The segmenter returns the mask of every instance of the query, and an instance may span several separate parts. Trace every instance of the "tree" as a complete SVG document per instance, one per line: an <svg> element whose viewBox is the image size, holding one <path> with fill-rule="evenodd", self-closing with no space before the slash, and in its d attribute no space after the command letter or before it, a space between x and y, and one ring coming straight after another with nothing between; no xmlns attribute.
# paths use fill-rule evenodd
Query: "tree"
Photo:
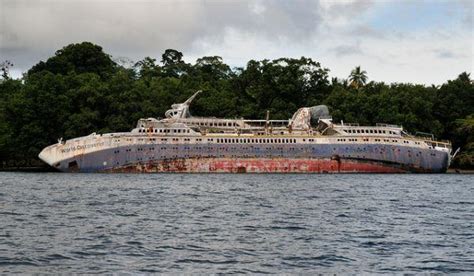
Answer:
<svg viewBox="0 0 474 276"><path fill-rule="evenodd" d="M10 78L9 73L10 68L14 65L13 64L11 61L7 60L6 60L2 62L1 61L0 66L1 76L3 80L6 80Z"/></svg>
<svg viewBox="0 0 474 276"><path fill-rule="evenodd" d="M164 53L162 54L162 58L161 62L163 63L163 75L167 77L178 77L185 73L189 67L183 60L183 53L173 49L166 49Z"/></svg>
<svg viewBox="0 0 474 276"><path fill-rule="evenodd" d="M224 63L221 57L217 56L206 56L196 60L196 63L194 67L198 73L206 79L217 79L230 78L232 71L228 65Z"/></svg>
<svg viewBox="0 0 474 276"><path fill-rule="evenodd" d="M151 81L151 79L155 77L159 77L161 73L161 69L159 65L155 64L156 60L150 57L146 57L142 60L137 62L134 66L134 68L138 70L139 77L142 79L146 80L147 82Z"/></svg>
<svg viewBox="0 0 474 276"><path fill-rule="evenodd" d="M456 120L456 128L455 133L459 140L460 139L461 150L457 158L455 158L454 163L458 166L462 168L471 169L474 167L474 114L470 114L465 118Z"/></svg>
<svg viewBox="0 0 474 276"><path fill-rule="evenodd" d="M182 60L183 56L182 52L172 49L166 49L164 53L162 54L162 58L161 62L162 62L164 66L168 66L178 64L183 62Z"/></svg>
<svg viewBox="0 0 474 276"><path fill-rule="evenodd" d="M470 78L470 73L464 72L460 74L457 79L462 82L470 84L471 82L472 84L472 80Z"/></svg>
<svg viewBox="0 0 474 276"><path fill-rule="evenodd" d="M355 88L357 89L365 85L368 78L367 76L367 72L365 70L361 70L360 66L358 66L354 69L352 70L349 76L350 85Z"/></svg>
<svg viewBox="0 0 474 276"><path fill-rule="evenodd" d="M235 78L235 87L239 88L238 92L238 97L241 102L237 107L241 110L246 110L251 111L250 115L253 117L264 118L266 110L270 110L273 119L288 119L299 107L315 105L321 102L329 88L328 73L328 69L322 68L319 63L309 58L302 57L299 59L283 58L272 60L266 60L258 61L252 60L247 63L247 67L240 72Z"/></svg>
<svg viewBox="0 0 474 276"><path fill-rule="evenodd" d="M76 44L71 44L57 51L54 56L50 58L45 62L42 61L35 65L28 71L27 75L30 76L35 73L43 71L48 71L54 74L60 74L65 75L72 72L79 74L84 73L94 73L99 75L103 79L110 77L116 70L117 64L113 61L109 55L105 54L100 46L87 42L83 42Z"/></svg>

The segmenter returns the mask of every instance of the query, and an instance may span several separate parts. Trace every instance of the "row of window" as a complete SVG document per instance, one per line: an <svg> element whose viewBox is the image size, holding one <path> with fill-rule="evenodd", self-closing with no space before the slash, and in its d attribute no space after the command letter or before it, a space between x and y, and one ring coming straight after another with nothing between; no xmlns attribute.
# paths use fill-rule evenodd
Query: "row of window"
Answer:
<svg viewBox="0 0 474 276"><path fill-rule="evenodd" d="M231 157L258 157L265 156L270 157L285 156L285 154L276 152L271 154L266 154L244 153L236 155L234 154L228 155L230 154L215 154L208 152L203 155L211 157L226 157L224 156ZM162 155L157 156L153 155L154 156L148 156L148 159L151 160L158 157L165 158L177 158L179 155ZM365 158L367 155L359 155L355 152L351 154L342 154L341 157L361 157ZM376 147L374 153L378 153L384 155L385 153L385 149L381 148L379 152ZM189 157L193 157L196 155L182 154L179 156L187 158ZM361 153L367 149L365 148L357 148L358 152ZM422 156L422 152L418 152L414 155L417 157ZM412 157L413 152L409 151L407 153L408 157ZM143 157L137 157L136 160L139 161L143 160ZM430 153L431 156L436 156L436 153ZM130 162L127 159L125 162L126 163ZM295 150L293 147L289 150ZM154 148L150 148L150 150L154 150ZM400 148L396 151L400 152ZM116 161L117 165L120 163ZM225 151L228 152L227 148ZM396 149L391 149L394 151ZM333 149L336 150L336 148Z"/></svg>
<svg viewBox="0 0 474 276"><path fill-rule="evenodd" d="M143 133L179 133L190 133L190 130L188 129L157 129L149 128L147 129L139 129L138 132Z"/></svg>
<svg viewBox="0 0 474 276"><path fill-rule="evenodd" d="M245 151L249 149L248 147L239 148L237 147L212 147L208 146L206 147L196 146L190 147L185 145L184 150L220 150L225 151L234 150ZM249 148L254 151L257 150L257 152L261 150L288 150L293 151L298 149L304 151L305 149L304 147L296 148L292 147L288 148L278 147L266 147L262 148L258 147L253 147L253 146ZM167 147L160 147L159 150L178 150L179 147L174 146L169 148ZM360 151L364 151L368 148L364 147L359 147L353 150ZM399 148L391 148L392 151L396 151L400 152L402 150ZM137 148L137 152L146 150L146 148ZM155 147L149 147L148 150L153 151L155 150ZM129 148L124 150L127 152L131 152L133 150ZM115 154L120 153L120 150L115 150L114 152ZM311 147L310 151L311 150L315 151L316 149L315 147ZM379 148L376 147L373 149L378 152ZM345 150L349 150L352 148L346 147ZM385 151L385 148L380 148L381 151ZM333 150L337 152L337 148L334 147ZM413 151L409 150L406 152L410 153ZM418 152L421 154L421 151Z"/></svg>
<svg viewBox="0 0 474 276"><path fill-rule="evenodd" d="M394 134L392 135L398 134L394 131L389 130L373 129L345 129L343 130L347 133L353 133L353 134L357 133L374 134Z"/></svg>
<svg viewBox="0 0 474 276"><path fill-rule="evenodd" d="M251 143L264 144L283 143L287 144L292 143L297 143L297 140L292 138L255 138L257 139L249 138L217 138L216 141L218 143L237 143L242 144ZM336 142L345 142L347 141L352 142L356 142L360 140L356 138L337 138ZM377 142L390 142L397 143L400 141L397 139L385 139L375 138L374 141ZM191 142L191 138L171 138L172 142L177 142L181 141L181 139L185 142ZM206 142L214 142L214 138L208 138ZM148 140L153 142L157 140L156 138L148 138ZM168 141L168 138L161 138L160 140L164 142ZM195 141L198 142L202 142L202 138L196 138ZM362 141L369 142L369 138L363 138ZM113 141L117 143L120 142L120 139L114 139ZM136 139L140 142L146 140L142 138ZM409 141L403 139L403 143L409 144ZM420 142L415 141L415 145L420 145ZM308 139L309 142L314 142L314 139ZM306 139L302 139L302 142L306 142ZM132 139L125 139L128 141L132 141Z"/></svg>
<svg viewBox="0 0 474 276"><path fill-rule="evenodd" d="M198 122L194 124L201 126L214 127L234 127L238 126L238 124L234 122Z"/></svg>
<svg viewBox="0 0 474 276"><path fill-rule="evenodd" d="M281 138L275 139L271 139L259 138L255 139L249 138L218 138L216 143L255 143L260 144L271 143L269 144L278 143L296 143L296 139Z"/></svg>

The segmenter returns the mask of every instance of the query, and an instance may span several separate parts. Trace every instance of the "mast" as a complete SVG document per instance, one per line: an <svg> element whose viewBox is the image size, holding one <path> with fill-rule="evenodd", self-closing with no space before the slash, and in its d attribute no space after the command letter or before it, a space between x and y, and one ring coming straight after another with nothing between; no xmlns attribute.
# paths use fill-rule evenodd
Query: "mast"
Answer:
<svg viewBox="0 0 474 276"><path fill-rule="evenodd" d="M178 119L181 118L186 118L191 117L191 115L189 111L189 107L191 103L198 94L202 92L203 91L199 90L196 92L184 102L183 103L173 104L171 105L171 109L170 109L165 112L165 116L168 118Z"/></svg>

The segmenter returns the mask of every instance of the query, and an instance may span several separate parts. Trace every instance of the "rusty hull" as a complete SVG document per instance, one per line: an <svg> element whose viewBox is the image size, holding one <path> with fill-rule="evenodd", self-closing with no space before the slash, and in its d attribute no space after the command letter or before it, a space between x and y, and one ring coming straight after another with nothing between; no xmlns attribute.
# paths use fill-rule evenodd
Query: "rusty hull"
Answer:
<svg viewBox="0 0 474 276"><path fill-rule="evenodd" d="M184 173L404 173L414 171L409 168L405 168L391 164L386 164L379 162L374 162L359 160L341 159L287 159L283 158L261 159L243 159L221 158L173 158L175 159L156 160L143 163L132 164L105 170L101 172L149 173L165 172Z"/></svg>

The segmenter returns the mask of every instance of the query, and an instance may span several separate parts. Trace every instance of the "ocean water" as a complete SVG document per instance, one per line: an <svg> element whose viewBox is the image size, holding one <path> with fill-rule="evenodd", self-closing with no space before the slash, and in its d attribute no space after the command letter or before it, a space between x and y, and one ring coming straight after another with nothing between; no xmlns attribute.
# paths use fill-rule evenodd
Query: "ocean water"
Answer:
<svg viewBox="0 0 474 276"><path fill-rule="evenodd" d="M433 273L474 272L474 176L449 174L439 175L371 175L361 174L339 175L165 174L73 174L51 173L0 173L0 273L115 273L122 272L136 274L159 273L339 273Z"/></svg>

